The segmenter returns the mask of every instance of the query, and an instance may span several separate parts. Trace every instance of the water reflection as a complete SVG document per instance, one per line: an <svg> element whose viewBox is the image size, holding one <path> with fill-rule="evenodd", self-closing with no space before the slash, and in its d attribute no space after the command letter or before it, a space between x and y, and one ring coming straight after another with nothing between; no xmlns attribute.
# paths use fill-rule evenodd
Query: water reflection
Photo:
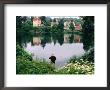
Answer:
<svg viewBox="0 0 110 90"><path fill-rule="evenodd" d="M64 66L67 62L68 59L73 56L79 56L84 54L85 52L84 48L86 45L84 47L84 43L83 40L84 42L83 36L78 34L72 33L65 34L63 33L44 33L40 34L32 33L27 33L27 36L26 34L24 35L17 36L17 43L18 41L20 45L23 46L26 51L32 54L33 59L36 60L36 58L45 59L48 61L46 62L50 62L49 58L53 53L56 57L56 61L55 66L58 67Z"/></svg>
<svg viewBox="0 0 110 90"><path fill-rule="evenodd" d="M51 34L46 33L44 34L43 34L39 36L33 36L31 42L31 44L32 46L37 45L37 46L42 45L40 46L45 47L46 43L52 43L53 42L55 46L56 43L60 43L58 44L63 45L63 43L82 43L81 40L81 35L73 34L63 34L65 33L57 34L59 33Z"/></svg>
<svg viewBox="0 0 110 90"><path fill-rule="evenodd" d="M37 45L38 47L41 43L41 41L40 37L33 37L33 41L31 43L32 46Z"/></svg>

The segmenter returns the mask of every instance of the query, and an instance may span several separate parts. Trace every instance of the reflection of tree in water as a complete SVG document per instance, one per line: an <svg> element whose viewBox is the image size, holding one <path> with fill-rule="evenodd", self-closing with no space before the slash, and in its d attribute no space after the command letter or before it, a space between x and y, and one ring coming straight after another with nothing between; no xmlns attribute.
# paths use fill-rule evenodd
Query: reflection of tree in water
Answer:
<svg viewBox="0 0 110 90"><path fill-rule="evenodd" d="M41 38L42 36L41 43L42 47L45 47L46 43L51 43L53 40L54 44L56 44L57 40L60 45L62 45L64 41L64 33L50 33L52 34L48 33L45 33L43 34L42 34Z"/></svg>
<svg viewBox="0 0 110 90"><path fill-rule="evenodd" d="M49 33L42 33L41 38L42 36L41 40L41 44L43 48L45 47L46 43L51 43L51 34Z"/></svg>
<svg viewBox="0 0 110 90"><path fill-rule="evenodd" d="M58 42L61 46L64 42L64 33L61 32L57 33L59 32L55 33L52 33L52 41L54 42L54 46L55 45L57 41L58 41Z"/></svg>
<svg viewBox="0 0 110 90"><path fill-rule="evenodd" d="M57 34L56 33L52 33L51 35L52 37L52 41L54 42L54 46L56 44L57 40Z"/></svg>
<svg viewBox="0 0 110 90"><path fill-rule="evenodd" d="M20 32L16 34L16 40L17 44L19 44L22 48L23 46L26 47L27 45L27 43L31 41L33 37L33 35L29 33L24 32Z"/></svg>
<svg viewBox="0 0 110 90"><path fill-rule="evenodd" d="M74 34L72 33L70 37L69 35L69 43L73 43L74 38Z"/></svg>
<svg viewBox="0 0 110 90"><path fill-rule="evenodd" d="M61 46L63 44L64 40L64 33L60 33L58 34L57 35L58 42Z"/></svg>
<svg viewBox="0 0 110 90"><path fill-rule="evenodd" d="M22 46L26 47L27 43L31 42L31 46L38 45L40 45L44 48L47 42L48 43L54 42L54 46L57 42L58 43L61 45L64 43L78 43L82 41L80 40L81 38L84 46L83 48L86 50L87 50L91 47L89 46L93 46L94 45L93 40L94 42L93 37L93 33L88 33L86 32L81 35L80 35L73 33L65 34L61 32L60 33L56 32L58 33L41 33L43 34L39 33L41 34L37 33L38 34L34 33L35 34L29 33L17 33L16 37L17 43L18 44L21 46Z"/></svg>

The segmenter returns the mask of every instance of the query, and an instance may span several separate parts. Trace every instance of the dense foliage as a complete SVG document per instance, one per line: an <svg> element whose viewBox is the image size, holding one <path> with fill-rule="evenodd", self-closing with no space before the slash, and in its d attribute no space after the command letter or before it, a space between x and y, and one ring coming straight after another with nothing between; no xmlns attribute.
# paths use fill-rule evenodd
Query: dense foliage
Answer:
<svg viewBox="0 0 110 90"><path fill-rule="evenodd" d="M94 16L87 16L83 17L83 22L82 29L83 27L82 31L83 35L82 33L84 47L85 50L89 50L89 48L94 47Z"/></svg>
<svg viewBox="0 0 110 90"><path fill-rule="evenodd" d="M35 26L34 28L31 20L32 19L30 19L25 16L16 16L16 31L19 32L27 32L31 30L35 29Z"/></svg>
<svg viewBox="0 0 110 90"><path fill-rule="evenodd" d="M16 74L44 74L53 73L54 69L54 67L53 67L48 63L43 60L42 59L43 62L40 61L42 60L33 60L31 56L32 55L29 55L25 50L24 52L24 48L23 50L18 44L17 46L16 49L17 47L16 52L17 52L16 57Z"/></svg>
<svg viewBox="0 0 110 90"><path fill-rule="evenodd" d="M53 73L54 68L49 64L45 62L35 61L29 61L22 57L17 57L16 66L16 73L19 74L46 74Z"/></svg>
<svg viewBox="0 0 110 90"><path fill-rule="evenodd" d="M26 60L32 61L32 58L30 54L29 54L25 51L24 51L23 47L22 49L19 45L16 45L16 56L17 58L20 57L24 58Z"/></svg>

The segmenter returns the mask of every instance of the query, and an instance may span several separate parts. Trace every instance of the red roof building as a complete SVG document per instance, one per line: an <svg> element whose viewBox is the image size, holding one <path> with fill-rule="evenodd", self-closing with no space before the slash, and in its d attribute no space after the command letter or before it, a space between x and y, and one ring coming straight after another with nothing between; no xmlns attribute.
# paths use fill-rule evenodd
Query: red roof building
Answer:
<svg viewBox="0 0 110 90"><path fill-rule="evenodd" d="M38 17L34 17L33 20L33 25L34 27L41 26L41 19Z"/></svg>
<svg viewBox="0 0 110 90"><path fill-rule="evenodd" d="M75 26L75 30L81 30L82 29L81 24L76 24Z"/></svg>

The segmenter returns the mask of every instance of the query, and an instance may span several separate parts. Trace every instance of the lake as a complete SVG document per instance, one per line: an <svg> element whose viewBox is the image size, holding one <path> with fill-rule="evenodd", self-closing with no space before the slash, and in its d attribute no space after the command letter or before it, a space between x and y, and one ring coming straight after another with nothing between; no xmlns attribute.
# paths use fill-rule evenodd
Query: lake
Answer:
<svg viewBox="0 0 110 90"><path fill-rule="evenodd" d="M56 59L55 66L57 68L64 66L67 63L70 58L75 56L79 56L83 55L86 51L84 47L85 46L86 46L84 42L84 39L83 39L81 34L71 33L40 33L42 34L38 33L29 33L23 34L25 33L21 33L18 35L17 33L17 42L19 42L19 43L27 52L31 54L34 60L38 59L36 58L47 60L45 61L50 62L49 56L50 57L53 53L55 57L56 55Z"/></svg>

